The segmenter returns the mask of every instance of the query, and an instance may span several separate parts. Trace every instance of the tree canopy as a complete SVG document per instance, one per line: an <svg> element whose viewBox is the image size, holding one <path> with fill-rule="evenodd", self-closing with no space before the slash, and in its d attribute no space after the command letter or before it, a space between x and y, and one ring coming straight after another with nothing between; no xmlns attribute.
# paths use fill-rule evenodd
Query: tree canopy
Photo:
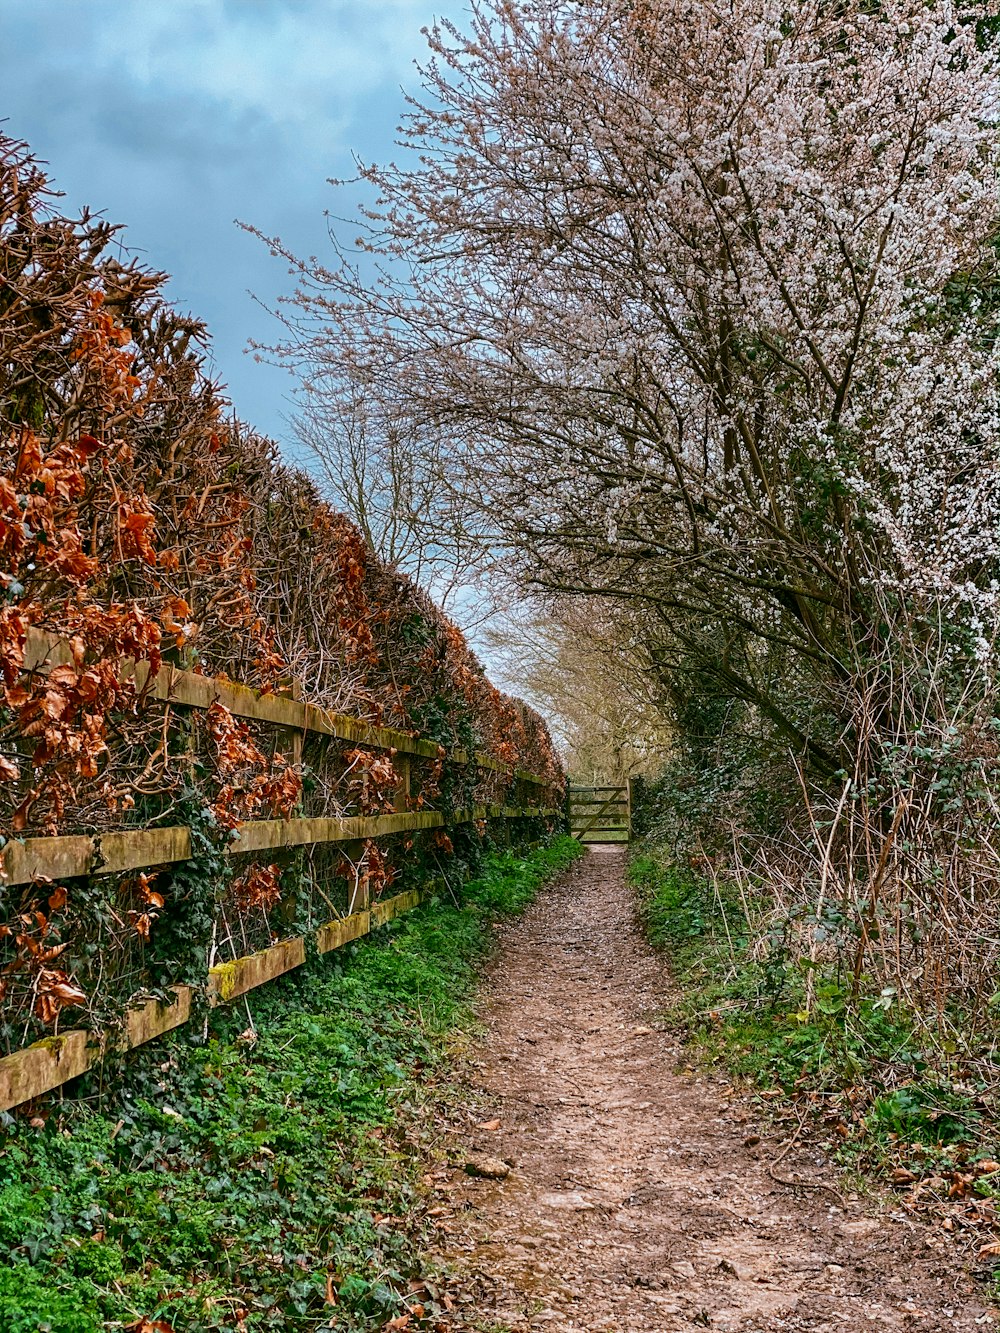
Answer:
<svg viewBox="0 0 1000 1333"><path fill-rule="evenodd" d="M363 168L379 199L366 214L358 248L379 265L376 283L342 244L332 266L302 265L287 356L305 362L311 403L362 402L375 439L406 435L422 462L528 583L556 593L596 593L645 606L664 672L711 676L716 687L750 704L820 772L845 765L844 736L855 737L855 686L892 626L921 655L944 621L979 658L990 652L995 603L998 518L995 346L997 87L989 51L978 48L975 25L946 4L793 4L533 0L475 4L467 32L445 23L429 33L433 56L403 126L401 164Z"/></svg>

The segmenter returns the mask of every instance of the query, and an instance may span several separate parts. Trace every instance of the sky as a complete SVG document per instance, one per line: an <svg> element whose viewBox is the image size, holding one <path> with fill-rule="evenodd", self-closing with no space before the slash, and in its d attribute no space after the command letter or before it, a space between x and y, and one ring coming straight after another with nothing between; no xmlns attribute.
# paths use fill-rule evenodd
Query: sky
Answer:
<svg viewBox="0 0 1000 1333"><path fill-rule="evenodd" d="M28 142L47 167L70 210L86 204L113 222L126 224L125 245L151 266L172 274L167 292L179 306L205 320L213 336L213 370L227 385L238 414L297 454L290 422L294 381L284 369L256 363L246 349L250 337L266 343L280 338L280 328L267 308L294 286L285 265L236 225L236 218L279 237L298 255L327 255L326 211L347 217L362 195L348 186L335 190L327 180L354 175L352 151L369 160L390 158L403 104L402 85L412 91L419 85L414 63L427 49L420 30L434 19L430 0L0 0L0 119L4 133ZM462 0L444 0L454 15Z"/></svg>

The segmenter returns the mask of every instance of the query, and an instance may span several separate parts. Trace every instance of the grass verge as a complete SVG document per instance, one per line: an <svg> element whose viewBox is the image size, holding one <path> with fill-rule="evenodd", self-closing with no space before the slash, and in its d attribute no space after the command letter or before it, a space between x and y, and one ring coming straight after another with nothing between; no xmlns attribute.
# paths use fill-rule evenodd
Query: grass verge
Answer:
<svg viewBox="0 0 1000 1333"><path fill-rule="evenodd" d="M541 884L571 862L581 849L571 838L560 838L526 856L493 854L480 877L465 887L460 905L438 898L373 935L265 988L244 1005L213 1012L205 1037L187 1030L133 1054L111 1095L83 1083L81 1096L7 1124L0 1138L0 1325L4 1333L91 1333L126 1328L142 1333L434 1327L444 1297L422 1271L421 1254L435 1224L423 1176L431 1153L435 1100L446 1096L450 1051L471 1019L470 1003L496 919L522 911Z"/></svg>
<svg viewBox="0 0 1000 1333"><path fill-rule="evenodd" d="M781 931L766 941L750 941L742 903L717 885L652 853L634 859L629 873L648 938L668 954L678 996L665 1021L682 1030L692 1051L708 1062L719 1063L757 1088L771 1115L801 1127L841 1165L899 1190L906 1210L925 1213L965 1241L964 1249L978 1260L978 1275L998 1286L1000 1270L1000 1129L995 1076L979 1050L973 1060L957 1047L949 1053L925 1026L884 991L854 999L850 982L835 966L792 956Z"/></svg>

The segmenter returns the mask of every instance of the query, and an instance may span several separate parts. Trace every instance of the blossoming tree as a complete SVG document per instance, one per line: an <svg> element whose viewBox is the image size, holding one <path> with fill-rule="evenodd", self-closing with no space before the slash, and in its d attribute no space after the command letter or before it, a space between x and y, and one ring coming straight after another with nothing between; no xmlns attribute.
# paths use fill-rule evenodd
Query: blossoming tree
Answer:
<svg viewBox="0 0 1000 1333"><path fill-rule="evenodd" d="M435 452L441 474L528 582L553 594L596 594L642 607L662 676L681 694L693 680L724 698L831 799L849 848L842 895L861 913L890 873L924 886L948 863L964 818L982 823L994 754L1000 519L997 353L998 85L991 29L974 6L912 0L792 0L478 0L465 29L443 23L429 34L432 56L402 129L401 164L362 168L376 200L365 212L356 256L342 239L330 266L300 265L285 355L307 366L307 390L316 400L363 395L370 421L410 422L410 436ZM904 842L920 863L912 875L895 860ZM955 735L976 762L954 768ZM846 779L853 800L836 802Z"/></svg>

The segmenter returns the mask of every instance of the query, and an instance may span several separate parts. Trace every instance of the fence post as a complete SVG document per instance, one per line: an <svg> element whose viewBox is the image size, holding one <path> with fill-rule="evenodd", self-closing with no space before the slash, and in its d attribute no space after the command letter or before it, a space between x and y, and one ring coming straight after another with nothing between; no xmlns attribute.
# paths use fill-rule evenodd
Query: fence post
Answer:
<svg viewBox="0 0 1000 1333"><path fill-rule="evenodd" d="M291 762L297 773L301 775L303 760L305 733L305 727L301 728L294 728L291 733ZM295 701L300 701L303 693L302 681L298 678L292 678L290 696Z"/></svg>
<svg viewBox="0 0 1000 1333"><path fill-rule="evenodd" d="M287 750L287 761L298 775L302 775L305 729L298 727L279 727L274 731L274 753L280 744L282 750ZM296 882L301 882L305 856L303 847L278 849L274 854L274 863L283 872L298 871L294 876ZM298 908L298 892L293 888L280 904L280 913L287 923L294 922ZM288 680L288 699L299 701L302 695L302 681L295 676ZM304 814L305 807L301 793L296 807L299 814Z"/></svg>
<svg viewBox="0 0 1000 1333"><path fill-rule="evenodd" d="M393 756L393 765L399 775L400 780L395 793L393 809L397 812L406 812L409 807L409 799L411 792L412 768L412 759L410 755L402 755L398 753Z"/></svg>
<svg viewBox="0 0 1000 1333"><path fill-rule="evenodd" d="M349 886L348 891L347 914L352 915L369 907L369 889L367 877L362 883L356 871L348 882ZM365 844L363 840L352 840L344 845L344 856L352 866L357 866L364 852Z"/></svg>

